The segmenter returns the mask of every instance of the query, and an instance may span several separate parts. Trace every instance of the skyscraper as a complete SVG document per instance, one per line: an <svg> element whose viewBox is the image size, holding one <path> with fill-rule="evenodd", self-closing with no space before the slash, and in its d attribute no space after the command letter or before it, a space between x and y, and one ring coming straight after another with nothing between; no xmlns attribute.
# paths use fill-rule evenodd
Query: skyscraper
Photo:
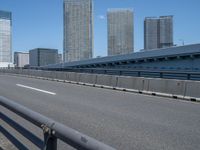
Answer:
<svg viewBox="0 0 200 150"><path fill-rule="evenodd" d="M159 26L158 28L159 24L159 19L158 19L154 17L147 17L149 18L145 18L144 25L144 49L155 49L159 47Z"/></svg>
<svg viewBox="0 0 200 150"><path fill-rule="evenodd" d="M11 33L12 21L11 12L4 11L0 11L0 63L6 63L8 64L12 62L12 48L11 43L12 37L11 39L12 35Z"/></svg>
<svg viewBox="0 0 200 150"><path fill-rule="evenodd" d="M131 9L109 9L107 13L107 18L108 26L107 24L108 32L108 54L109 56L114 55L125 54L130 53L134 51L133 40L134 42L133 29L134 31L133 20L133 10Z"/></svg>
<svg viewBox="0 0 200 150"><path fill-rule="evenodd" d="M162 48L169 47L173 46L173 16L161 16L159 20L159 25L160 29L158 30L160 30L159 32L160 36L159 34L160 38L160 43L159 48Z"/></svg>
<svg viewBox="0 0 200 150"><path fill-rule="evenodd" d="M173 16L161 16L160 18L152 17L146 17L144 23L144 49L147 50L161 48L169 47L173 46Z"/></svg>
<svg viewBox="0 0 200 150"><path fill-rule="evenodd" d="M64 0L64 47L63 54L64 62L82 60L92 58L93 52L93 0Z"/></svg>

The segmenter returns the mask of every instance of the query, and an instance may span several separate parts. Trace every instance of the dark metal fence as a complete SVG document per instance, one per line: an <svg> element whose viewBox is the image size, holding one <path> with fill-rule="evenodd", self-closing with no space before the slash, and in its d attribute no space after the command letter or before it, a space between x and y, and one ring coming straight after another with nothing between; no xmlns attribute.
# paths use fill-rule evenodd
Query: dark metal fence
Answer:
<svg viewBox="0 0 200 150"><path fill-rule="evenodd" d="M158 78L174 79L187 80L200 80L200 72L183 71L173 70L175 71L169 70L171 71L155 70L140 70L122 69L116 69L98 68L67 68L63 69L55 69L53 70L60 71L74 72L83 73L87 73L102 74L115 75L126 76L141 77Z"/></svg>
<svg viewBox="0 0 200 150"><path fill-rule="evenodd" d="M157 78L171 79L188 80L193 80L200 81L200 72L198 71L189 71L171 70L143 70L125 69L118 69L100 68L60 68L58 69L43 69L43 70L56 71L73 72L82 73L101 74L113 75L126 76L138 77ZM23 68L18 69L14 68L0 68L0 72L6 72L6 70L14 70L12 69L19 70ZM32 70L41 70L40 68L35 68Z"/></svg>
<svg viewBox="0 0 200 150"><path fill-rule="evenodd" d="M27 138L33 143L37 146L43 150L57 150L57 139L60 139L74 148L78 150L113 150L115 149L111 147L100 142L77 131L55 121L42 115L27 108L17 103L6 98L0 96L0 105L8 109L22 117L35 125L43 130L44 136L44 141L41 142L36 136L32 135L32 138L25 136ZM13 121L6 116L1 113L2 114L0 115L5 117L0 117L8 121L13 125L14 125L14 128L17 128L24 133L30 133L30 131L28 131L19 125L18 125Z"/></svg>

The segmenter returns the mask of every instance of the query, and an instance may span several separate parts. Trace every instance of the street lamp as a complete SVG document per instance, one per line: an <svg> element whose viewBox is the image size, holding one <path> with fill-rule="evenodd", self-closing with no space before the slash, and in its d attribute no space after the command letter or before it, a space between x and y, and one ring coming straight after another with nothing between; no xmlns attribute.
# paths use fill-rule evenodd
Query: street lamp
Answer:
<svg viewBox="0 0 200 150"><path fill-rule="evenodd" d="M180 42L181 40L183 47L185 45L185 41L183 39L179 39Z"/></svg>

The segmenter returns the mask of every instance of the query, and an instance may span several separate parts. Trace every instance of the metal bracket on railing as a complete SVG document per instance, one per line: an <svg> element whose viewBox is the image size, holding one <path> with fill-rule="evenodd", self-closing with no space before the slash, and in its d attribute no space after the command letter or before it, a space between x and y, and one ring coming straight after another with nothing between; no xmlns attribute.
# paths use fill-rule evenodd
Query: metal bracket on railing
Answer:
<svg viewBox="0 0 200 150"><path fill-rule="evenodd" d="M55 123L53 123L49 128L48 126L43 124L44 125L41 125L44 135L44 140L43 149L41 150L57 150L57 138L54 136L55 132L56 131L52 130L52 128Z"/></svg>

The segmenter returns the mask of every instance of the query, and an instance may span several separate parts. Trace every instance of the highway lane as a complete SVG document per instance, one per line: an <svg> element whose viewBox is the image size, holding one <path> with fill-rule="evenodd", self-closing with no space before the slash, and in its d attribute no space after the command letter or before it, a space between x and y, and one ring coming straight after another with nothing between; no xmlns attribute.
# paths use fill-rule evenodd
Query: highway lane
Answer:
<svg viewBox="0 0 200 150"><path fill-rule="evenodd" d="M156 97L131 93L91 87L77 85L29 78L19 77L4 75L0 75L0 95L13 100L29 108L53 119L79 131L97 139L118 149L129 150L170 150L179 149L183 150L200 149L200 104L166 98ZM47 91L56 94L54 95L38 91L40 90ZM7 111L1 108L2 111Z"/></svg>

